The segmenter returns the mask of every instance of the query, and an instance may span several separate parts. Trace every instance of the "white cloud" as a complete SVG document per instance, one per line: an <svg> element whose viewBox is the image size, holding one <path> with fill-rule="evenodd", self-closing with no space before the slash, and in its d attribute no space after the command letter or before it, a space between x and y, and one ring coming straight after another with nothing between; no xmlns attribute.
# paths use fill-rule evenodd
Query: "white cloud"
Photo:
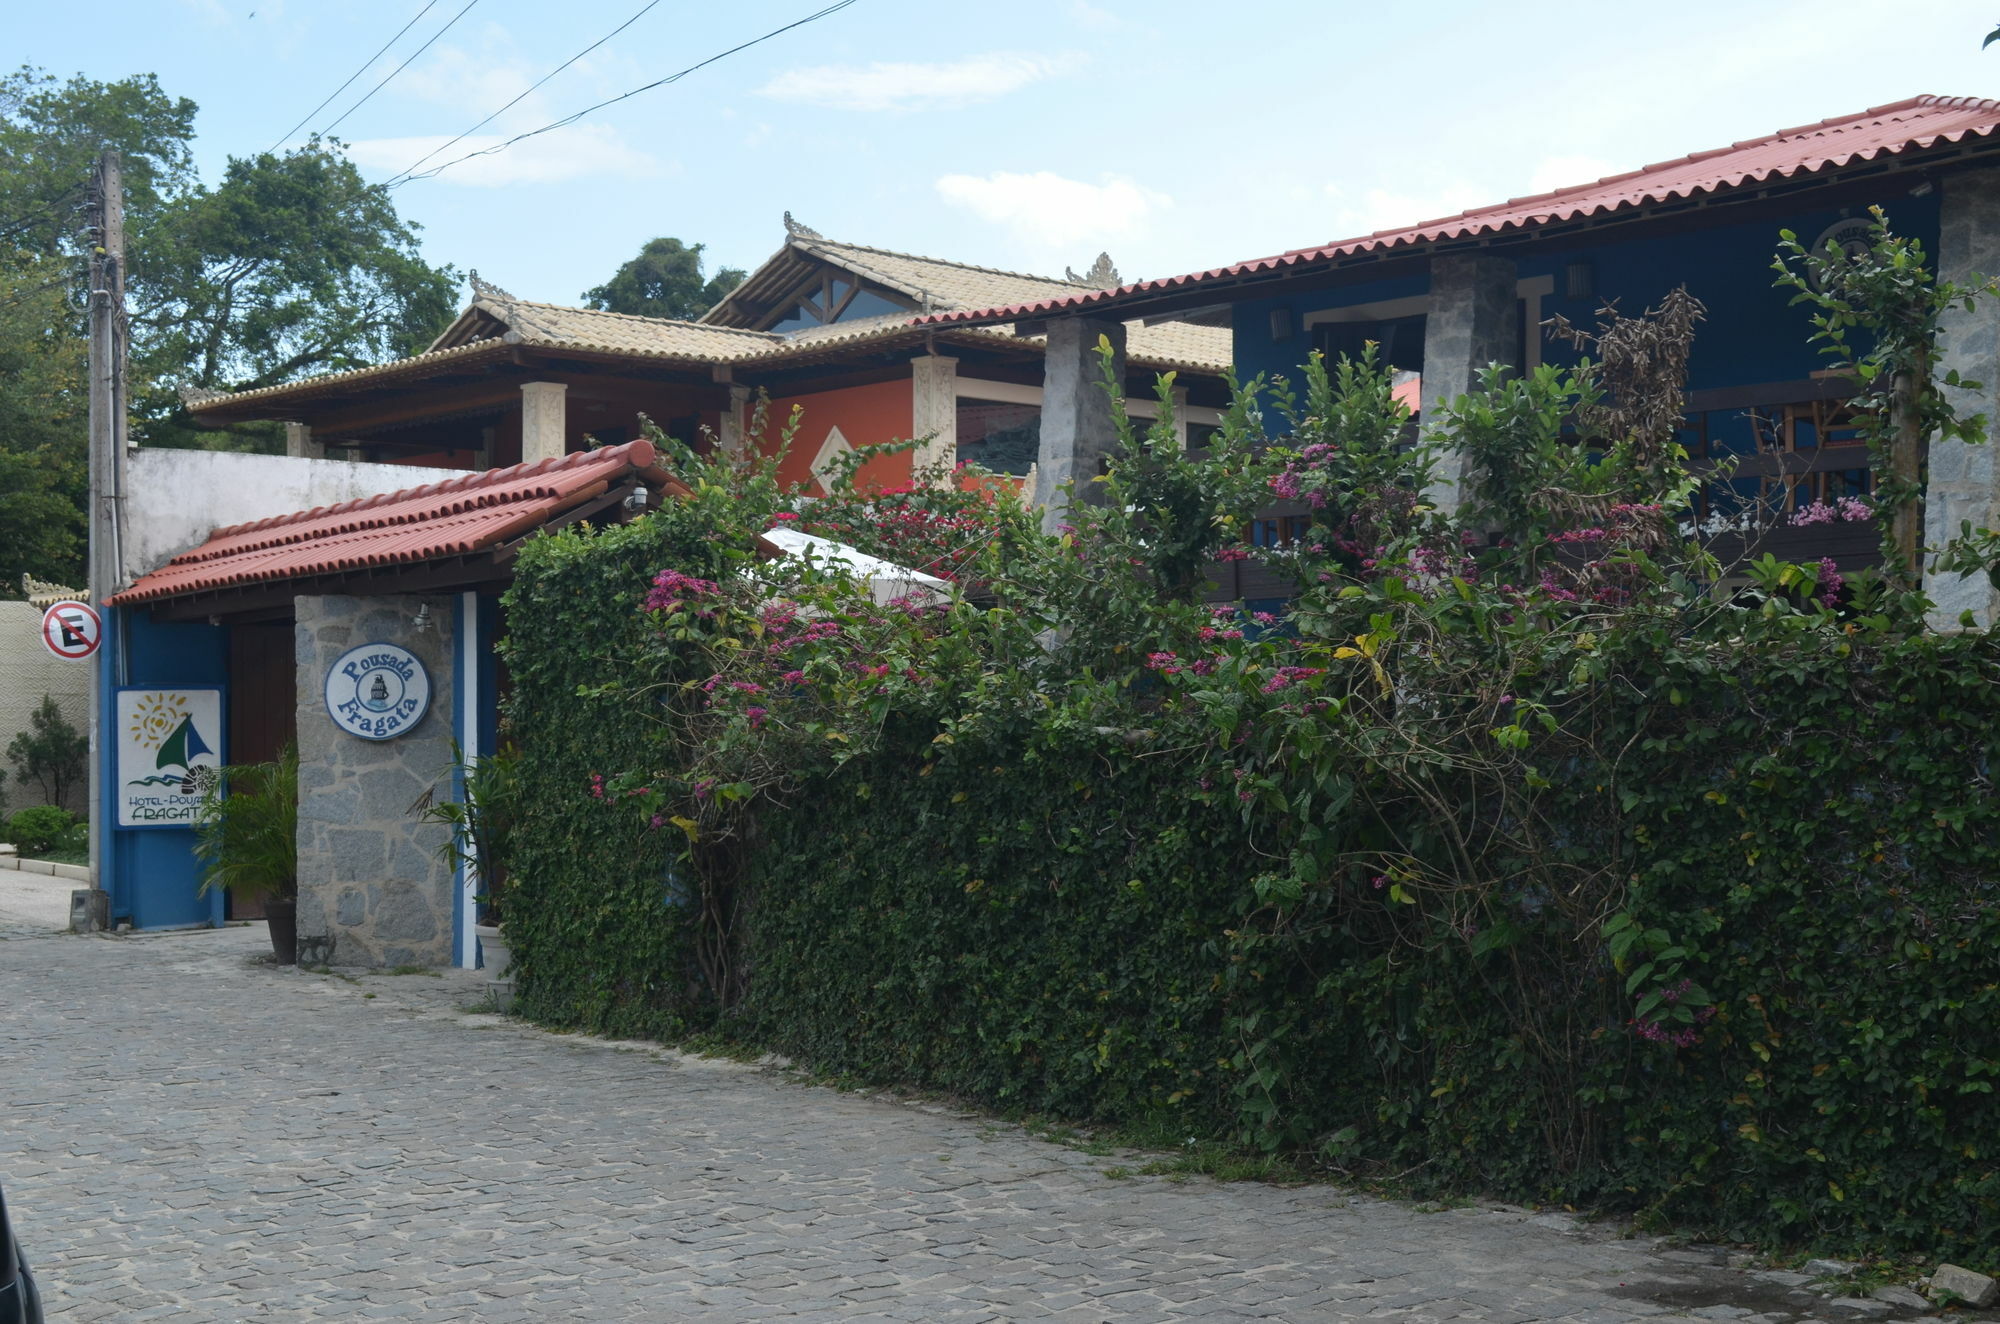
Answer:
<svg viewBox="0 0 2000 1324"><path fill-rule="evenodd" d="M522 141L493 155L477 156L453 166L437 177L441 181L472 187L492 188L521 184L543 184L595 176L647 176L662 173L654 159L628 146L609 126L581 124ZM450 140L450 135L437 135L363 140L347 144L347 154L361 166L387 172L399 172ZM425 169L505 142L505 135L483 134L466 138L426 162Z"/></svg>
<svg viewBox="0 0 2000 1324"><path fill-rule="evenodd" d="M1155 214L1174 205L1172 198L1121 176L1105 175L1096 185L1044 171L1029 174L998 172L983 176L952 174L937 179L936 190L945 201L1014 231L1018 237L1053 249L1099 243L1140 232Z"/></svg>
<svg viewBox="0 0 2000 1324"><path fill-rule="evenodd" d="M1112 11L1091 3L1087 0L1071 0L1071 18L1078 26L1095 31L1109 31L1122 27L1122 20Z"/></svg>
<svg viewBox="0 0 2000 1324"><path fill-rule="evenodd" d="M949 108L993 99L1076 68L1082 62L1079 56L993 52L946 63L874 63L866 66L832 65L795 69L780 74L758 89L759 95L836 109L871 111Z"/></svg>

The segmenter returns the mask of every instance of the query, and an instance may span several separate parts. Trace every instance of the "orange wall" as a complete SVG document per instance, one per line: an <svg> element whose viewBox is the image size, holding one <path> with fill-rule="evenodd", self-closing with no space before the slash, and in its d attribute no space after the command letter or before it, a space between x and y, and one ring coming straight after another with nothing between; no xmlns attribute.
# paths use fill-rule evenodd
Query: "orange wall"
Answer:
<svg viewBox="0 0 2000 1324"><path fill-rule="evenodd" d="M785 486L803 485L816 492L820 490L810 468L832 428L837 427L852 448L909 438L912 425L912 381L905 379L771 400L760 448L767 454L775 453L784 427L795 405L801 408L800 425L780 466L779 479ZM912 469L909 452L875 458L863 467L857 479L864 488L902 487L910 484Z"/></svg>

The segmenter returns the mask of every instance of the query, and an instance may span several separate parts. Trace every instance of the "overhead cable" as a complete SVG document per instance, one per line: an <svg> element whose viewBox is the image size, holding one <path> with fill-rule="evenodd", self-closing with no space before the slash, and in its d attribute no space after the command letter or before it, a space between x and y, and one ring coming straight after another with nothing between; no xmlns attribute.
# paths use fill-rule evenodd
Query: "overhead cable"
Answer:
<svg viewBox="0 0 2000 1324"><path fill-rule="evenodd" d="M267 152L274 151L285 143L377 61L436 4L439 0L428 0L417 14L349 76L345 81L274 142Z"/></svg>
<svg viewBox="0 0 2000 1324"><path fill-rule="evenodd" d="M392 186L406 177L427 161L459 143L516 105L558 75L623 31L659 4L662 0L651 0L610 32L574 55L514 98L465 131L426 154L387 183Z"/></svg>
<svg viewBox="0 0 2000 1324"><path fill-rule="evenodd" d="M514 136L493 146L474 151L421 172L402 176L388 187L397 187L417 180L433 178L455 165L480 157L496 154L520 142L573 124L598 110L679 80L703 68L797 28L819 20L854 4L857 0L838 0L832 4L792 22L705 59L673 74L597 103L557 121Z"/></svg>
<svg viewBox="0 0 2000 1324"><path fill-rule="evenodd" d="M467 4L444 25L357 102L319 132L318 136L323 137L330 135L333 129L368 102L371 98L398 75L457 23L469 10L477 5L481 0L468 0Z"/></svg>

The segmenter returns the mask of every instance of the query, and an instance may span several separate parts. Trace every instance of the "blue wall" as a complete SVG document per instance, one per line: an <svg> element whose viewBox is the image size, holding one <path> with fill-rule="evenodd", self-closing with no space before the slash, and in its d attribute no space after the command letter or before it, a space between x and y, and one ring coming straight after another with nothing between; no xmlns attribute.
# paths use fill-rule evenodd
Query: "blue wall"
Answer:
<svg viewBox="0 0 2000 1324"><path fill-rule="evenodd" d="M1690 388L1696 390L1802 379L1826 362L1807 341L1810 329L1805 310L1789 306L1790 292L1774 288L1771 267L1781 228L1793 230L1807 244L1838 219L1865 214L1865 204L1841 209L1803 210L1785 219L1713 226L1656 238L1592 244L1580 236L1575 248L1531 256L1519 262L1519 277L1554 276L1555 293L1542 299L1542 317L1559 314L1589 326L1603 301L1615 298L1624 313L1637 313L1683 282L1708 306L1708 315L1697 331L1690 364ZM1427 275L1370 281L1364 268L1355 271L1352 282L1335 288L1238 303L1233 310L1235 363L1244 380L1259 373L1295 376L1314 343L1304 318L1315 311L1426 293ZM1896 233L1919 239L1935 258L1941 197L1935 192L1920 199L1902 194L1883 204ZM1588 299L1567 300L1563 293L1565 268L1571 261L1588 261L1594 268L1595 293ZM1288 308L1295 334L1281 343L1271 341L1269 313ZM1572 350L1543 341L1543 361L1561 363L1573 358Z"/></svg>
<svg viewBox="0 0 2000 1324"><path fill-rule="evenodd" d="M137 929L220 923L223 894L198 897L193 831L179 828L118 829L114 826L117 795L115 693L117 686L224 686L227 680L229 650L227 628L202 624L158 624L143 611L113 609L106 618L106 641L100 653L103 734L104 885L110 892L114 924L129 919ZM226 762L228 749L217 751Z"/></svg>

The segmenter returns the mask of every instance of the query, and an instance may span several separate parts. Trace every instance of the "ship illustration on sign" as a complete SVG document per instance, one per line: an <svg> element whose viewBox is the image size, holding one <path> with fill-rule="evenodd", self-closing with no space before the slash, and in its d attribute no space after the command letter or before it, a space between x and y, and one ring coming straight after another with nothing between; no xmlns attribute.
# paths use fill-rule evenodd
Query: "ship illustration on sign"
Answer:
<svg viewBox="0 0 2000 1324"><path fill-rule="evenodd" d="M173 786L185 794L194 794L204 779L198 774L211 771L207 768L197 768L195 760L214 754L214 750L203 738L190 713L171 696L160 695L142 703L133 721L133 734L143 746L159 738L153 775L131 781L131 786Z"/></svg>

